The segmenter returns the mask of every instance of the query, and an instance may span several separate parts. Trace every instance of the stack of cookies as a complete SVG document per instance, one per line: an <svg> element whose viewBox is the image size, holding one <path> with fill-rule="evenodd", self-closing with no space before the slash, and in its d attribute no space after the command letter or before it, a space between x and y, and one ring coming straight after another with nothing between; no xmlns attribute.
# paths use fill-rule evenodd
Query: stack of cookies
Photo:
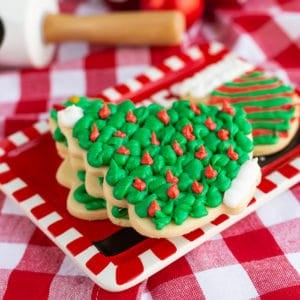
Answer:
<svg viewBox="0 0 300 300"><path fill-rule="evenodd" d="M216 105L208 105L187 100L176 100L169 109L153 103L146 107L137 107L130 101L124 101L119 104L106 103L100 100L91 100L85 97L71 97L67 101L51 110L50 126L62 162L57 172L57 181L70 190L67 202L67 209L73 216L87 220L96 220L108 218L114 223L121 226L130 226L143 235L156 238L177 236L187 233L208 223L221 213L237 214L241 212L251 200L261 177L261 173L257 161L253 156L254 145L252 135L253 130L245 111L237 105L231 106L227 99Z"/></svg>

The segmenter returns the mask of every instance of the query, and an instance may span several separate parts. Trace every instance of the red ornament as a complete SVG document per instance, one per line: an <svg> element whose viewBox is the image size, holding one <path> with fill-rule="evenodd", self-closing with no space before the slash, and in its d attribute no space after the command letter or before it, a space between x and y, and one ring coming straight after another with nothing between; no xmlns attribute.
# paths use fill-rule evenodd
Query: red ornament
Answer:
<svg viewBox="0 0 300 300"><path fill-rule="evenodd" d="M104 0L104 4L105 2L109 7L110 9L119 11L124 10L138 10L139 8L139 0Z"/></svg>
<svg viewBox="0 0 300 300"><path fill-rule="evenodd" d="M166 173L166 181L170 183L177 183L179 180L176 176L175 177L169 168Z"/></svg>
<svg viewBox="0 0 300 300"><path fill-rule="evenodd" d="M145 152L141 160L141 163L145 165L151 165L153 164L153 160L149 153L150 152Z"/></svg>
<svg viewBox="0 0 300 300"><path fill-rule="evenodd" d="M130 150L124 146L120 146L117 150L117 153L125 155L129 155L130 154Z"/></svg>
<svg viewBox="0 0 300 300"><path fill-rule="evenodd" d="M99 111L99 116L101 119L105 119L109 117L111 112L107 104L105 102L102 107Z"/></svg>
<svg viewBox="0 0 300 300"><path fill-rule="evenodd" d="M128 112L126 116L126 121L128 122L135 123L137 122L137 118L136 117L131 110L129 111Z"/></svg>
<svg viewBox="0 0 300 300"><path fill-rule="evenodd" d="M193 134L193 128L191 124L187 124L182 130L183 135L185 136L187 140L194 140L195 138L195 136Z"/></svg>
<svg viewBox="0 0 300 300"><path fill-rule="evenodd" d="M205 158L206 156L207 158L207 153L203 145L201 145L198 150L199 151L195 152L195 157L201 160Z"/></svg>
<svg viewBox="0 0 300 300"><path fill-rule="evenodd" d="M207 178L211 179L217 176L217 171L213 169L211 165L209 164L205 169L204 174Z"/></svg>
<svg viewBox="0 0 300 300"><path fill-rule="evenodd" d="M196 114L194 115L200 115L201 113L200 109L196 103L191 103L190 106L191 110Z"/></svg>
<svg viewBox="0 0 300 300"><path fill-rule="evenodd" d="M194 23L199 20L203 13L204 7L204 0L140 0L140 5L141 9L146 10L178 10L184 15L187 28L188 28Z"/></svg>
<svg viewBox="0 0 300 300"><path fill-rule="evenodd" d="M140 178L136 178L133 183L133 187L140 191L142 191L146 189L146 183L142 180Z"/></svg>
<svg viewBox="0 0 300 300"><path fill-rule="evenodd" d="M228 150L227 151L227 156L232 160L238 160L239 156L238 153L233 150L232 146L229 146Z"/></svg>
<svg viewBox="0 0 300 300"><path fill-rule="evenodd" d="M215 130L216 126L216 123L209 117L208 117L205 122L206 123L204 123L206 127L210 130Z"/></svg>
<svg viewBox="0 0 300 300"><path fill-rule="evenodd" d="M148 208L148 214L150 217L154 217L156 212L157 211L161 210L161 208L157 202L156 200L153 200Z"/></svg>
<svg viewBox="0 0 300 300"><path fill-rule="evenodd" d="M174 184L168 188L167 194L169 198L176 199L174 198L178 197L179 193L179 190L177 185L175 184Z"/></svg>
<svg viewBox="0 0 300 300"><path fill-rule="evenodd" d="M191 187L193 192L197 194L200 194L203 190L203 185L195 180L192 185L192 187Z"/></svg>
<svg viewBox="0 0 300 300"><path fill-rule="evenodd" d="M231 115L234 115L235 114L235 110L234 109L227 100L224 100L223 102L222 111L227 113Z"/></svg>
<svg viewBox="0 0 300 300"><path fill-rule="evenodd" d="M163 109L161 110L157 113L157 116L161 122L162 121L165 125L169 124L169 120L170 120L169 116L166 111L166 110Z"/></svg>
<svg viewBox="0 0 300 300"><path fill-rule="evenodd" d="M114 136L123 138L126 137L126 134L123 132L119 130L115 132L114 135Z"/></svg>
<svg viewBox="0 0 300 300"><path fill-rule="evenodd" d="M220 140L228 140L229 138L229 131L225 129L220 129L217 134Z"/></svg>
<svg viewBox="0 0 300 300"><path fill-rule="evenodd" d="M156 136L155 132L152 132L151 139L151 143L154 145L159 145L160 143Z"/></svg>
<svg viewBox="0 0 300 300"><path fill-rule="evenodd" d="M179 156L183 155L183 151L179 143L175 140L172 146L174 151L175 151L175 153Z"/></svg>
<svg viewBox="0 0 300 300"><path fill-rule="evenodd" d="M95 142L100 134L98 129L96 125L97 124L93 124L91 132L89 138L92 142Z"/></svg>

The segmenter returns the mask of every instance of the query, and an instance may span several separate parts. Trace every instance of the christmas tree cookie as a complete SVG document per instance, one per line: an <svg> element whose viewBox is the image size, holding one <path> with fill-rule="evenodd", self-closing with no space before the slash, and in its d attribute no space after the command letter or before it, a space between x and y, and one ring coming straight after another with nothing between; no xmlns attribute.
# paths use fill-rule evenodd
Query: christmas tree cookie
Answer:
<svg viewBox="0 0 300 300"><path fill-rule="evenodd" d="M203 102L201 103L220 105L225 99L235 107L239 107L244 109L253 128L254 152L255 156L269 155L277 152L285 148L291 141L296 134L299 127L299 109L300 111L299 99L293 87L285 84L277 77L258 69L246 62L236 57L231 53L215 63L212 64L198 72L191 77L187 78L171 87L172 93L179 98L188 99L196 103Z"/></svg>
<svg viewBox="0 0 300 300"><path fill-rule="evenodd" d="M58 125L67 140L68 147L84 162L85 186L87 186L87 174L93 174L89 177L103 178L102 188L108 209L108 215L114 223L126 226L130 225L143 235L154 237L165 237L176 236L186 233L207 223L221 213L238 213L247 205L253 196L256 186L260 180L260 171L256 159L252 159L253 143L251 137L252 127L246 119L244 111L237 107L233 108L225 102L221 108L183 101L176 101L169 110L155 103L147 107L135 107L129 100L117 105L104 103L100 101L93 102L92 106L80 107L75 105L66 108L58 116ZM67 117L65 122L63 116L66 112Z"/></svg>
<svg viewBox="0 0 300 300"><path fill-rule="evenodd" d="M284 84L276 77L271 76L260 70L254 70L241 76L230 82L227 82L213 91L208 102L210 104L219 104L226 100L230 102L235 107L241 107L246 111L248 120L252 123L253 131L254 151L255 155L268 155L280 151L288 145L297 132L299 124L299 106L296 105L298 98L293 88Z"/></svg>

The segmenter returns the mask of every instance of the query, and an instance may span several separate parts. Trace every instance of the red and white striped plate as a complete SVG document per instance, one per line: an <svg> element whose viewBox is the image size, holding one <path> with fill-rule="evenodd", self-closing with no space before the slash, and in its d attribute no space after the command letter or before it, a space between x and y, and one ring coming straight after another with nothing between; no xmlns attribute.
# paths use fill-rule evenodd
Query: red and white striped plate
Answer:
<svg viewBox="0 0 300 300"><path fill-rule="evenodd" d="M65 208L66 195L68 191L57 183L55 179L56 170L60 162L46 122L38 122L31 127L13 134L4 140L0 141L0 188L8 195L15 200L33 222L59 247L78 264L83 271L102 288L112 291L118 291L126 289L140 282L168 265L213 236L243 218L280 193L300 181L300 145L264 167L262 181L257 190L255 196L243 213L235 216L223 214L207 225L183 236L167 239L153 239L147 238L139 242L130 248L115 255L103 255L93 243L108 238L121 229L107 220L91 222L79 220L69 215ZM100 96L109 101L118 102L129 97L136 102L158 102L167 106L172 99L169 89L171 85L189 76L206 66L219 60L228 52L220 44L211 44L201 47L193 47L186 52L168 58L159 66L153 67L141 75L129 80L125 83L103 91Z"/></svg>

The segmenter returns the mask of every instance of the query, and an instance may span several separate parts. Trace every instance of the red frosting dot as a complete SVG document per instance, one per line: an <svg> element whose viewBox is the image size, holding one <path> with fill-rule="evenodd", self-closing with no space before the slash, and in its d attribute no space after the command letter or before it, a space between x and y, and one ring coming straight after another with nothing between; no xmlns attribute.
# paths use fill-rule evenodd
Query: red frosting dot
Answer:
<svg viewBox="0 0 300 300"><path fill-rule="evenodd" d="M195 180L192 185L192 187L191 187L193 192L198 194L202 192L203 190L203 185Z"/></svg>
<svg viewBox="0 0 300 300"><path fill-rule="evenodd" d="M191 103L190 107L193 112L197 115L200 115L201 113L200 109L196 103Z"/></svg>
<svg viewBox="0 0 300 300"><path fill-rule="evenodd" d="M183 155L183 151L179 143L175 140L173 143L172 148L173 146L173 149L178 156L179 156Z"/></svg>
<svg viewBox="0 0 300 300"><path fill-rule="evenodd" d="M102 107L99 111L99 116L101 119L105 119L109 117L111 112L107 104L104 103Z"/></svg>
<svg viewBox="0 0 300 300"><path fill-rule="evenodd" d="M173 185L169 187L167 193L168 197L173 198L171 199L175 199L179 194L179 190L177 185L175 184L173 184Z"/></svg>
<svg viewBox="0 0 300 300"><path fill-rule="evenodd" d="M128 112L126 116L126 121L128 122L135 123L137 122L137 118L136 117L131 110L129 111Z"/></svg>
<svg viewBox="0 0 300 300"><path fill-rule="evenodd" d="M123 132L119 130L115 132L114 135L114 136L123 138L126 137L126 133Z"/></svg>
<svg viewBox="0 0 300 300"><path fill-rule="evenodd" d="M211 165L209 164L205 169L204 174L207 178L211 179L215 177L216 177L217 173L217 171L213 169Z"/></svg>
<svg viewBox="0 0 300 300"><path fill-rule="evenodd" d="M228 140L229 138L229 131L225 129L220 129L217 134L219 138L219 139L224 140Z"/></svg>
<svg viewBox="0 0 300 300"><path fill-rule="evenodd" d="M204 123L206 127L210 130L215 130L216 126L216 123L209 117L208 117L205 122L206 123Z"/></svg>
<svg viewBox="0 0 300 300"><path fill-rule="evenodd" d="M147 165L151 165L153 164L153 160L149 153L150 152L145 152L141 160L141 163Z"/></svg>
<svg viewBox="0 0 300 300"><path fill-rule="evenodd" d="M187 124L187 125L183 127L182 132L184 136L185 136L187 140L194 140L195 138L195 136L193 134L193 128L191 124Z"/></svg>
<svg viewBox="0 0 300 300"><path fill-rule="evenodd" d="M179 180L176 176L175 177L170 169L168 169L166 173L166 178L167 182L172 183L177 183Z"/></svg>
<svg viewBox="0 0 300 300"><path fill-rule="evenodd" d="M159 145L160 143L156 136L155 132L152 132L151 139L151 143L154 145Z"/></svg>
<svg viewBox="0 0 300 300"><path fill-rule="evenodd" d="M207 158L207 153L204 146L202 145L201 145L198 150L199 151L195 152L195 157L201 160L205 158L206 156Z"/></svg>
<svg viewBox="0 0 300 300"><path fill-rule="evenodd" d="M161 122L162 121L165 125L169 124L169 120L170 120L169 116L165 110L163 109L161 110L157 113L157 116Z"/></svg>
<svg viewBox="0 0 300 300"><path fill-rule="evenodd" d="M120 146L117 150L117 153L121 154L128 155L130 154L130 150L124 146Z"/></svg>
<svg viewBox="0 0 300 300"><path fill-rule="evenodd" d="M227 100L224 100L223 102L222 111L227 113L231 115L234 115L235 114L235 110L234 109Z"/></svg>
<svg viewBox="0 0 300 300"><path fill-rule="evenodd" d="M234 160L238 160L239 156L238 153L237 153L233 150L232 146L229 146L228 150L227 151L227 155L230 159Z"/></svg>
<svg viewBox="0 0 300 300"><path fill-rule="evenodd" d="M157 202L156 200L153 200L148 208L148 214L150 217L154 217L156 212L156 211L161 210L161 208Z"/></svg>
<svg viewBox="0 0 300 300"><path fill-rule="evenodd" d="M96 125L97 124L93 124L91 132L89 137L92 142L95 142L97 139L99 135L100 134L98 129Z"/></svg>
<svg viewBox="0 0 300 300"><path fill-rule="evenodd" d="M140 191L142 191L146 189L146 183L142 180L139 178L135 178L135 179L133 183L133 187Z"/></svg>

